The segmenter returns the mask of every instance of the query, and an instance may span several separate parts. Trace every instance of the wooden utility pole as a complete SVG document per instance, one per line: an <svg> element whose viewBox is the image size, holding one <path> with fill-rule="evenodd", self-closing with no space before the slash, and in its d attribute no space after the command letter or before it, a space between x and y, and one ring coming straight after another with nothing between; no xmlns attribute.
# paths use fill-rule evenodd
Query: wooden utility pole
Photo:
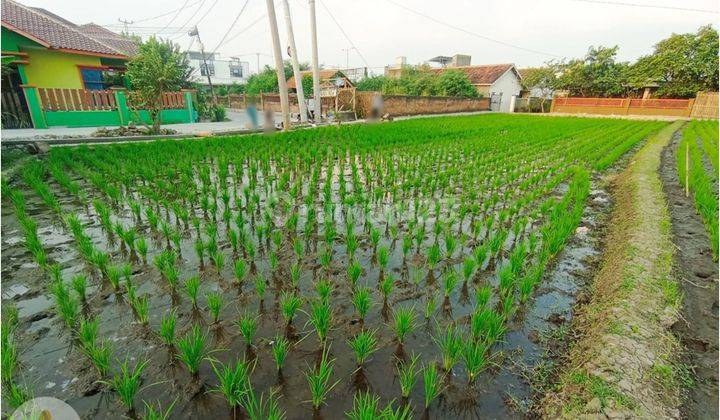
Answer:
<svg viewBox="0 0 720 420"><path fill-rule="evenodd" d="M296 47L288 0L283 0L283 4L284 12L288 35L288 41L290 50L291 60L296 87L296 91L299 108L301 123L307 123L307 113L308 113L305 101L304 89L302 83L302 76L300 72Z"/></svg>
<svg viewBox="0 0 720 420"><path fill-rule="evenodd" d="M312 62L313 84L314 108L315 122L321 122L321 113L322 109L321 104L320 77L318 58L317 34L316 21L315 0L309 0L310 22L312 50Z"/></svg>
<svg viewBox="0 0 720 420"><path fill-rule="evenodd" d="M283 122L283 130L286 131L290 129L289 103L287 87L287 83L285 77L277 23L274 5L274 0L266 0L268 12L268 18L270 25L271 34L273 45L273 50L276 67L276 69Z"/></svg>

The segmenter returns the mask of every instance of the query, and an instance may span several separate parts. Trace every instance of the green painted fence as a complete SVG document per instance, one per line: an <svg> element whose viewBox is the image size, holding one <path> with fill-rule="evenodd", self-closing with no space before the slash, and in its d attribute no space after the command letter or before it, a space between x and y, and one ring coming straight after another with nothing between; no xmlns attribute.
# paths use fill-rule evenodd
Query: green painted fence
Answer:
<svg viewBox="0 0 720 420"><path fill-rule="evenodd" d="M58 126L73 127L89 127L120 126L130 124L151 123L148 112L144 110L134 110L129 106L127 94L124 89L115 89L104 91L95 91L79 89L48 89L25 85L23 86L34 128L45 128ZM164 108L161 112L161 123L166 124L197 122L198 116L193 104L192 90L184 90L180 92L168 92L163 95L163 104Z"/></svg>

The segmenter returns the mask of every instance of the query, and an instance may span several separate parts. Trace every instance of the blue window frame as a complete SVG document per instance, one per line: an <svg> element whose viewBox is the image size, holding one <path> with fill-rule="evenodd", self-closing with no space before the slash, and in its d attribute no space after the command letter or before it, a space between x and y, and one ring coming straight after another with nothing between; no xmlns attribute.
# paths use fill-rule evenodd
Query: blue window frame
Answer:
<svg viewBox="0 0 720 420"><path fill-rule="evenodd" d="M103 70L94 68L81 68L80 70L84 85L85 89L92 90L101 90L106 89L103 80Z"/></svg>

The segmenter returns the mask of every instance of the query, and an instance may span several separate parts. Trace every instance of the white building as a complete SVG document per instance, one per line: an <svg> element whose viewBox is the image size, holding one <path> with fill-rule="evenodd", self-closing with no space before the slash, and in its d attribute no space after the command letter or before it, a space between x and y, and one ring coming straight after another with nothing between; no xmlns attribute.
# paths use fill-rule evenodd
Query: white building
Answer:
<svg viewBox="0 0 720 420"><path fill-rule="evenodd" d="M509 113L512 97L519 97L522 90L521 76L514 64L470 65L471 56L457 54L452 57L434 57L431 62L443 64L442 68L431 68L427 70L439 73L449 70L461 71L466 74L470 82L483 97L491 98L491 110ZM394 67L386 67L385 76L393 78L399 78L406 61L404 57L398 57L398 64Z"/></svg>
<svg viewBox="0 0 720 420"><path fill-rule="evenodd" d="M208 85L208 72L213 85L223 85L227 86L235 84L245 84L250 75L249 72L249 63L233 57L229 59L221 59L218 53L212 54L206 53L207 70L205 66L201 52L189 51L188 54L189 63L193 71L193 77L195 81L203 85Z"/></svg>
<svg viewBox="0 0 720 420"><path fill-rule="evenodd" d="M491 109L503 112L509 112L513 95L519 97L522 90L521 76L514 64L491 64L487 65L448 66L441 69L433 69L433 71L441 72L447 70L456 70L461 71L467 75L470 82L483 97L491 98Z"/></svg>

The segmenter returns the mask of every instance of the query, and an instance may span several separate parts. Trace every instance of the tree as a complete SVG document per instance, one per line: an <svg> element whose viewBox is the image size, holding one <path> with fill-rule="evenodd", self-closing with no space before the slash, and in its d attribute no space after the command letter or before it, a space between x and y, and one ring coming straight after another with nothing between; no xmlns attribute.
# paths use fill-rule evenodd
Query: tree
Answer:
<svg viewBox="0 0 720 420"><path fill-rule="evenodd" d="M248 79L246 90L248 94L256 95L261 93L278 92L278 86L277 75L274 69L266 65L262 72L254 74Z"/></svg>
<svg viewBox="0 0 720 420"><path fill-rule="evenodd" d="M561 65L553 62L547 62L543 67L529 68L523 71L522 84L524 90L530 91L531 95L539 96L541 104L541 111L544 112L546 100L551 97L554 91L558 89L559 84L558 75L560 72Z"/></svg>
<svg viewBox="0 0 720 420"><path fill-rule="evenodd" d="M159 133L161 124L162 98L163 93L177 91L189 82L190 69L186 55L181 52L179 46L168 40L160 40L151 36L146 42L140 44L138 54L128 62L126 74L131 86L130 97L133 110L144 109L148 112L152 125L148 127L151 133L155 134Z"/></svg>
<svg viewBox="0 0 720 420"><path fill-rule="evenodd" d="M362 91L383 91L384 86L387 82L387 78L384 76L373 76L371 77L366 77L360 80L355 86L357 90Z"/></svg>
<svg viewBox="0 0 720 420"><path fill-rule="evenodd" d="M642 57L629 69L628 74L629 83L632 87L641 88L655 82L659 85L656 95L662 97L694 97L697 92L707 90L718 91L718 32L710 26L705 26L698 29L697 33L675 34L657 43L652 54Z"/></svg>
<svg viewBox="0 0 720 420"><path fill-rule="evenodd" d="M230 94L241 94L246 92L247 85L245 84L238 84L234 81L233 84L229 86L228 90Z"/></svg>
<svg viewBox="0 0 720 420"><path fill-rule="evenodd" d="M291 60L284 60L283 63L283 68L286 80L294 76L293 71L292 64ZM306 71L310 69L309 63L305 62L299 62L298 64L300 72L301 71Z"/></svg>
<svg viewBox="0 0 720 420"><path fill-rule="evenodd" d="M308 74L302 76L302 83L303 91L305 95L306 99L314 96L313 91L314 93L313 84L313 79L312 75Z"/></svg>
<svg viewBox="0 0 720 420"><path fill-rule="evenodd" d="M617 46L611 48L601 47L596 48L591 46L586 56L580 59L572 60L562 67L562 73L559 78L558 83L559 87L568 91L571 96L598 97L605 97L620 96L626 93L627 84L625 78L629 64L614 61L618 50Z"/></svg>
<svg viewBox="0 0 720 420"><path fill-rule="evenodd" d="M436 90L437 94L443 96L464 97L468 97L470 98L479 96L476 88L471 83L466 73L456 70L451 69L441 72L437 77L436 82Z"/></svg>

